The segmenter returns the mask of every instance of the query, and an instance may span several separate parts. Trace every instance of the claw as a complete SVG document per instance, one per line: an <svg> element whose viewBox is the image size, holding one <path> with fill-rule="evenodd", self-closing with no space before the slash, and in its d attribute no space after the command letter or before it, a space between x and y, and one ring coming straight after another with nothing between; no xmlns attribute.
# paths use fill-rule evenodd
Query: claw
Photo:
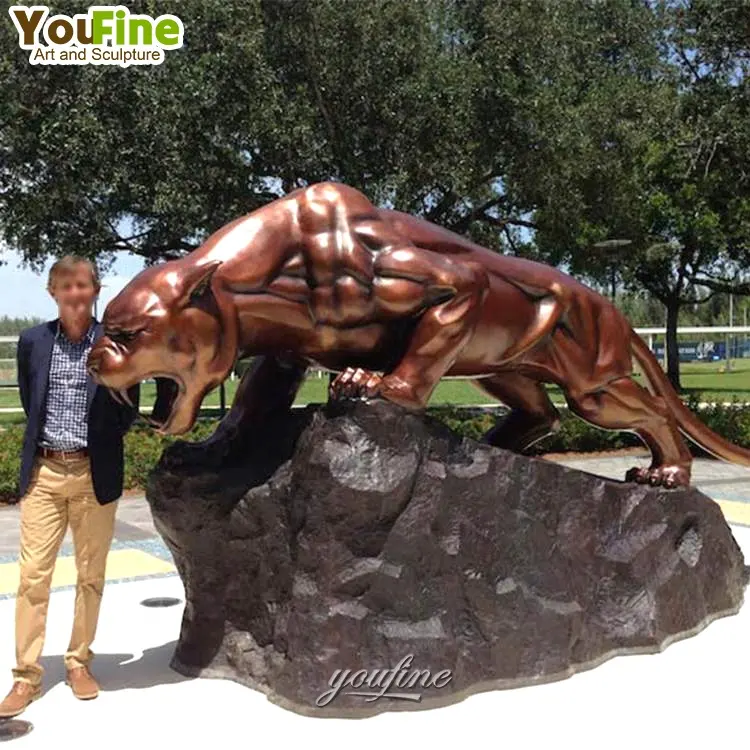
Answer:
<svg viewBox="0 0 750 750"><path fill-rule="evenodd" d="M329 391L330 397L334 399L339 398L373 398L376 394L383 376L361 368L347 368L336 377L330 387Z"/></svg>
<svg viewBox="0 0 750 750"><path fill-rule="evenodd" d="M672 489L683 486L689 486L690 480L690 471L679 465L667 465L647 468L639 467L635 467L629 470L626 474L625 480L653 486L662 486L669 489Z"/></svg>

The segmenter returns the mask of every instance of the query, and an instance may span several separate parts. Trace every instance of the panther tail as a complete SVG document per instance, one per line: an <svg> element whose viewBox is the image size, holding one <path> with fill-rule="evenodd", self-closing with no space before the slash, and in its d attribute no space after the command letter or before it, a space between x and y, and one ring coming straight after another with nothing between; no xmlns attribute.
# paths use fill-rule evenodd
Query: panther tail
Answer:
<svg viewBox="0 0 750 750"><path fill-rule="evenodd" d="M672 411L682 432L699 446L716 457L728 462L750 467L750 451L727 441L704 425L684 404L677 394L663 371L661 366L645 342L633 331L631 341L631 350L654 394L662 398Z"/></svg>

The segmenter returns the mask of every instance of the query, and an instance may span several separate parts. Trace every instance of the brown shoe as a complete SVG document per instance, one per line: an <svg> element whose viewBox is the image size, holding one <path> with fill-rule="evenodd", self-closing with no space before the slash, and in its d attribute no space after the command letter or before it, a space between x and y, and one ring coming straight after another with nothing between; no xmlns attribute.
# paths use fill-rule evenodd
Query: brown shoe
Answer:
<svg viewBox="0 0 750 750"><path fill-rule="evenodd" d="M20 680L14 682L10 691L0 705L0 718L10 718L18 715L22 713L32 701L39 697L42 689L38 686L34 686L27 682Z"/></svg>
<svg viewBox="0 0 750 750"><path fill-rule="evenodd" d="M96 698L99 692L99 687L96 681L91 674L88 667L83 666L70 669L67 671L66 682L70 686L75 697L81 700L88 700Z"/></svg>

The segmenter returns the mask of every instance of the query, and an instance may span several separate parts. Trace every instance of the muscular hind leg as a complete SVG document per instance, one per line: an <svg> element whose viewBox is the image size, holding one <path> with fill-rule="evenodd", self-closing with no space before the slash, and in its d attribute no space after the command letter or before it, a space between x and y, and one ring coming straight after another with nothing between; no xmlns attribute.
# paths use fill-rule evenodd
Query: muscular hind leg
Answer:
<svg viewBox="0 0 750 750"><path fill-rule="evenodd" d="M551 402L543 384L521 374L510 372L477 381L478 385L490 395L500 400L511 409L510 414L493 428L483 437L483 441L495 446L522 453L533 444L555 431L559 424L559 414Z"/></svg>
<svg viewBox="0 0 750 750"><path fill-rule="evenodd" d="M590 423L605 429L634 431L646 444L652 453L652 463L648 469L634 468L627 472L626 480L672 487L689 485L692 457L680 433L673 415L662 399L654 396L629 377L623 377L606 384L596 391L581 393L565 393L571 411Z"/></svg>

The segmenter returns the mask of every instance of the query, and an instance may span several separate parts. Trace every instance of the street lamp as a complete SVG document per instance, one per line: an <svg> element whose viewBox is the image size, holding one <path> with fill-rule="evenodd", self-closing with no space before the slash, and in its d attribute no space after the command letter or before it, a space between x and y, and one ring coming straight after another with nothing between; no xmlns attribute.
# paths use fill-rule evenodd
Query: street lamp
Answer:
<svg viewBox="0 0 750 750"><path fill-rule="evenodd" d="M733 340L731 333L727 333L726 340L726 372L731 372L731 347ZM733 294L729 293L729 325L731 329L734 325L734 307Z"/></svg>
<svg viewBox="0 0 750 750"><path fill-rule="evenodd" d="M624 248L632 244L632 240L622 238L620 239L613 239L605 240L594 243L592 247L605 253L611 256L610 278L611 288L611 298L614 303L616 296L617 267L615 261Z"/></svg>
<svg viewBox="0 0 750 750"><path fill-rule="evenodd" d="M108 287L109 285L100 282L100 290L96 297L94 301L94 318L99 320L98 309L99 301L102 290Z"/></svg>

